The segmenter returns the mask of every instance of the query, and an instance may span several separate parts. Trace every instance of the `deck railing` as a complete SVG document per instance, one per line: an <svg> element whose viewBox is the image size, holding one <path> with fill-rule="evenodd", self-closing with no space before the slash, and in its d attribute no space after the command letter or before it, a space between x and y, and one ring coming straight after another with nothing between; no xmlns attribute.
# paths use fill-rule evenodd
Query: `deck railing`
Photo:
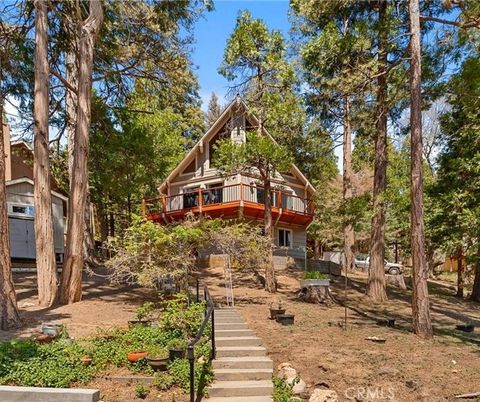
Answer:
<svg viewBox="0 0 480 402"><path fill-rule="evenodd" d="M170 213L180 211L187 211L192 210L196 212L200 212L204 209L211 209L212 206L239 202L263 205L265 200L265 193L263 187L241 183L237 184L185 192L181 194L169 196L163 196L150 199L144 201L144 215L156 213ZM271 190L273 208L309 215L313 215L314 209L313 199L303 198L281 190Z"/></svg>

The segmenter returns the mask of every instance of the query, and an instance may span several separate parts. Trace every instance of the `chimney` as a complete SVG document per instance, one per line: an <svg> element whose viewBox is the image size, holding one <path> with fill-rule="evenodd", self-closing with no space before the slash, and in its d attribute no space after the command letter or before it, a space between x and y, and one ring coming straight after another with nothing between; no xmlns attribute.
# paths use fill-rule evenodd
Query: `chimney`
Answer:
<svg viewBox="0 0 480 402"><path fill-rule="evenodd" d="M5 162L5 180L8 181L12 179L11 162L11 152L10 137L10 133L8 124L3 123L3 138L4 142Z"/></svg>

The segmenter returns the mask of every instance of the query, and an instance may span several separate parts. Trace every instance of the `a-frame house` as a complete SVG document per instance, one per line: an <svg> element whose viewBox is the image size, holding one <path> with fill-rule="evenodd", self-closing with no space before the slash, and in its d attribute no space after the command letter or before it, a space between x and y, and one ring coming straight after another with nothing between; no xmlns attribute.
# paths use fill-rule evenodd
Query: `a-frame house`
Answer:
<svg viewBox="0 0 480 402"><path fill-rule="evenodd" d="M232 177L224 177L212 166L215 155L215 144L220 139L229 137L233 142L246 142L246 131L257 130L258 121L241 98L237 97L226 108L217 120L159 187L160 197L145 201L144 210L149 219L163 224L184 219L186 213L202 214L213 218L234 219L243 219L260 226L264 216L264 193L258 176L253 173L245 174L237 174ZM315 191L312 185L296 166L292 165L290 171L276 174L272 179L272 194L273 202L272 214L274 225L276 254L303 259L306 253L306 229L313 219L313 195ZM271 136L265 131L264 135Z"/></svg>

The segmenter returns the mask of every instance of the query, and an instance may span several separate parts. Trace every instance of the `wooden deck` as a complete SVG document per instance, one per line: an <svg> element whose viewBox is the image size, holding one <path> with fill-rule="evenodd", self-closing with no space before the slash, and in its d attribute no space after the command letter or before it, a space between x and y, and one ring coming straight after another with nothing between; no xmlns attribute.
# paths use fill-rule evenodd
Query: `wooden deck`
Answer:
<svg viewBox="0 0 480 402"><path fill-rule="evenodd" d="M245 218L255 220L264 220L264 193L263 188L240 183L233 185L197 190L173 196L165 196L144 200L143 209L144 216L153 221L164 224L184 219L187 213L200 214L214 218ZM312 200L296 196L276 189L272 194L273 203L272 210L272 221L290 225L306 226L313 220L314 204Z"/></svg>

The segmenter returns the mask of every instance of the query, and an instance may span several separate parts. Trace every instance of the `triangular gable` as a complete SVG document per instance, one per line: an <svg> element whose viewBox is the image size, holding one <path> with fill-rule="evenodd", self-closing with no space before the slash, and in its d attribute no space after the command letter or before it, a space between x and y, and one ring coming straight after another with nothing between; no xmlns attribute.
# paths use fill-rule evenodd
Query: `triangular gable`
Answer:
<svg viewBox="0 0 480 402"><path fill-rule="evenodd" d="M160 193L163 193L176 176L182 173L193 160L194 162L197 152L204 152L203 147L213 138L229 119L237 113L239 109L243 109L246 113L247 117L254 122L255 125L258 125L258 119L250 112L248 107L241 97L237 96L225 109L215 122L200 139L190 151L186 155L183 159L161 184L158 189ZM295 164L292 164L291 172L305 184L306 188L313 192L316 191L314 187ZM273 143L278 144L268 131L264 128L264 133L271 139Z"/></svg>

